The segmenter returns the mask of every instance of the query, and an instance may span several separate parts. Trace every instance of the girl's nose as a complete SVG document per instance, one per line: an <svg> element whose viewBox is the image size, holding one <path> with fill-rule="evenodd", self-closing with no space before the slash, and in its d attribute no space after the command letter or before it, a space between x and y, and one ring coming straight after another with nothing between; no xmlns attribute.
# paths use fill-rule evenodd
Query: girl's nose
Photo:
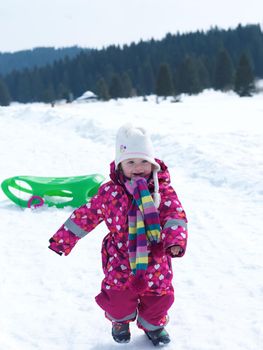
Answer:
<svg viewBox="0 0 263 350"><path fill-rule="evenodd" d="M135 164L135 170L136 172L140 172L143 171L143 166L140 164Z"/></svg>

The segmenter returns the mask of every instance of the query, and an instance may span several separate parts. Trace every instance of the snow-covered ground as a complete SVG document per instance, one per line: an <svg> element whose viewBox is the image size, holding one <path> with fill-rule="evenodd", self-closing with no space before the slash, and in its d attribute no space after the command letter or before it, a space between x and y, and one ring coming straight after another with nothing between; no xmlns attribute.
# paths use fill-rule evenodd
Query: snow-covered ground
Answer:
<svg viewBox="0 0 263 350"><path fill-rule="evenodd" d="M174 282L176 299L170 313L170 322L167 327L173 340L166 349L189 350L261 350L263 345L263 266L262 259L263 237L262 233L263 199L263 93L250 98L239 98L234 94L226 94L206 91L198 96L183 96L181 104L167 101L157 104L152 96L144 103L141 98L85 104L68 104L52 107L44 104L13 105L0 108L0 181L15 175L62 176L102 173L107 177L109 172L108 164L113 160L115 134L120 125L128 121L147 127L152 135L156 150L156 156L164 160L170 169L173 184L188 215L189 223L189 242L186 256L174 262ZM115 344L110 335L111 327L93 298L99 293L102 276L100 257L100 244L107 231L103 223L80 242L68 257L60 257L48 249L48 239L69 216L73 208L60 209L43 207L36 210L23 209L12 203L1 191L0 198L1 229L0 272L0 350L70 350L151 349L151 345L143 333L132 324L132 340L128 345Z"/></svg>

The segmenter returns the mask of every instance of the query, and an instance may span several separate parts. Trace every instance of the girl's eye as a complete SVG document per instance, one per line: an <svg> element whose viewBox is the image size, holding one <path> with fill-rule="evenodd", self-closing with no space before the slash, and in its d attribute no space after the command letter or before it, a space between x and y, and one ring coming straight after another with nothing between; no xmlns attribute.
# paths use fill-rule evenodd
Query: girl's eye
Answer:
<svg viewBox="0 0 263 350"><path fill-rule="evenodd" d="M143 160L142 163L148 163L148 161L147 160Z"/></svg>

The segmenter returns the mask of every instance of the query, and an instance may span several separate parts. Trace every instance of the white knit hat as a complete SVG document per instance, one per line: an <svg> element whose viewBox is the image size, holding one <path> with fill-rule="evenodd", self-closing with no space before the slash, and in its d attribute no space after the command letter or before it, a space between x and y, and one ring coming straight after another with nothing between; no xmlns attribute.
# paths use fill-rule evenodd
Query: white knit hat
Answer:
<svg viewBox="0 0 263 350"><path fill-rule="evenodd" d="M144 159L148 161L154 165L153 173L154 187L154 192L153 199L156 207L158 207L160 203L160 199L158 178L157 173L160 169L160 165L155 161L154 156L154 149L149 135L145 129L141 127L135 127L131 124L125 124L118 130L116 138L115 168L117 169L118 165L123 161L127 159L134 158L139 158Z"/></svg>

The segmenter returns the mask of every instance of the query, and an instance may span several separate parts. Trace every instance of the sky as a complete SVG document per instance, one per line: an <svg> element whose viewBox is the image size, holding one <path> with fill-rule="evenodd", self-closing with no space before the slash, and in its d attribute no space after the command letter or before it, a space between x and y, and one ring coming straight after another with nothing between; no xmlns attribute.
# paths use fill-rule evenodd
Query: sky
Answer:
<svg viewBox="0 0 263 350"><path fill-rule="evenodd" d="M258 23L263 27L263 0L257 0L173 0L91 0L9 0L0 2L0 52L11 52L38 47L66 47L76 45L89 48L101 48L113 44L127 44L141 40L147 40L152 38L161 39L169 32L173 33L206 30L214 26L225 29L236 27L239 23L244 24Z"/></svg>

